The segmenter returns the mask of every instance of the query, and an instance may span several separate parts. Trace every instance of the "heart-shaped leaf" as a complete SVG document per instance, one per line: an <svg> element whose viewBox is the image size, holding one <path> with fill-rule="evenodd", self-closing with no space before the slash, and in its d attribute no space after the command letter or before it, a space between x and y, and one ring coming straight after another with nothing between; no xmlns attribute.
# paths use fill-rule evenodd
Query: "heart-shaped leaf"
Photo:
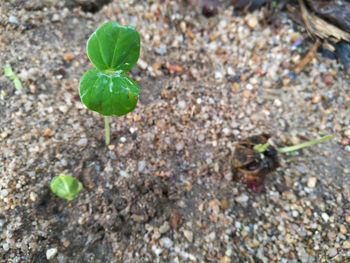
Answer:
<svg viewBox="0 0 350 263"><path fill-rule="evenodd" d="M89 38L87 44L87 53L90 60L99 70L105 70L127 72L135 65L139 57L140 51L140 37L137 31L131 26L122 26L114 21L110 21L99 27Z"/></svg>
<svg viewBox="0 0 350 263"><path fill-rule="evenodd" d="M81 78L79 86L79 93L82 101L89 109L100 113L101 114L106 116L115 115L121 116L133 110L136 106L138 100L140 89L134 81L126 75L113 72L106 73L105 71L101 71L97 69L90 69Z"/></svg>

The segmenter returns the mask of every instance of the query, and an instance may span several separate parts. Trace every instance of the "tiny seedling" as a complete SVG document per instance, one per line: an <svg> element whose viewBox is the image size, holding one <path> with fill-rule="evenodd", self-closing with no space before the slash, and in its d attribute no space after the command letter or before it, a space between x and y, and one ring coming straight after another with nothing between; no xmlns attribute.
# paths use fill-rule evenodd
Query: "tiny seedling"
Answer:
<svg viewBox="0 0 350 263"><path fill-rule="evenodd" d="M77 194L79 193L82 188L82 183L80 182L76 179L74 177L63 174L59 174L61 175L56 176L52 179L50 187L52 192L59 197L63 198L70 201L74 199Z"/></svg>
<svg viewBox="0 0 350 263"><path fill-rule="evenodd" d="M12 80L13 80L14 85L16 89L20 90L22 87L21 83L18 77L14 74L10 65L8 64L6 64L4 68L5 75L11 79Z"/></svg>
<svg viewBox="0 0 350 263"><path fill-rule="evenodd" d="M140 37L136 29L129 25L123 26L114 21L110 21L100 26L90 37L87 42L87 54L91 62L96 68L88 70L82 77L79 84L79 91L80 97L84 105L89 109L104 115L105 127L105 142L108 146L110 142L109 120L108 116L114 115L121 116L131 112L136 106L139 97L140 89L136 82L126 75L136 63L139 57L140 51Z"/></svg>
<svg viewBox="0 0 350 263"><path fill-rule="evenodd" d="M233 159L233 165L247 182L250 188L257 191L257 187L262 184L264 179L267 174L273 171L279 166L279 162L277 156L280 153L285 153L292 152L304 148L331 138L333 135L328 135L318 139L311 141L292 146L275 149L268 141L270 136L267 134L262 134L249 137L242 140L237 143Z"/></svg>

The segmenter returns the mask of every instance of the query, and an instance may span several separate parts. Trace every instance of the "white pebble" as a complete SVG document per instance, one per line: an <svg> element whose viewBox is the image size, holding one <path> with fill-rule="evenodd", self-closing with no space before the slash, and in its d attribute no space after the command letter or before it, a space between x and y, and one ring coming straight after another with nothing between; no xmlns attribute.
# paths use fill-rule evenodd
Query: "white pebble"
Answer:
<svg viewBox="0 0 350 263"><path fill-rule="evenodd" d="M154 245L152 246L152 250L156 256L159 256L163 250L164 249L159 248Z"/></svg>
<svg viewBox="0 0 350 263"><path fill-rule="evenodd" d="M325 222L328 222L329 218L329 215L326 213L322 213L321 216Z"/></svg>
<svg viewBox="0 0 350 263"><path fill-rule="evenodd" d="M146 166L146 162L144 161L139 161L138 164L138 172L140 172L144 171L144 170Z"/></svg>
<svg viewBox="0 0 350 263"><path fill-rule="evenodd" d="M317 182L317 178L315 177L310 177L307 182L307 186L310 188L314 188Z"/></svg>
<svg viewBox="0 0 350 263"><path fill-rule="evenodd" d="M120 172L120 176L127 178L129 177L129 175L126 171L122 170Z"/></svg>
<svg viewBox="0 0 350 263"><path fill-rule="evenodd" d="M239 203L244 203L248 201L249 199L249 197L247 195L243 194L242 195L236 198L236 201Z"/></svg>
<svg viewBox="0 0 350 263"><path fill-rule="evenodd" d="M148 65L146 62L141 59L139 59L137 63L137 64L140 68L144 70L147 69Z"/></svg>
<svg viewBox="0 0 350 263"><path fill-rule="evenodd" d="M193 232L186 230L183 231L183 232L186 239L190 242L194 241L193 240Z"/></svg>
<svg viewBox="0 0 350 263"><path fill-rule="evenodd" d="M225 128L224 127L222 131L225 136L230 136L232 133L230 129L226 127Z"/></svg>
<svg viewBox="0 0 350 263"><path fill-rule="evenodd" d="M57 253L57 248L51 248L47 250L46 253L46 258L49 260L55 257Z"/></svg>
<svg viewBox="0 0 350 263"><path fill-rule="evenodd" d="M33 192L31 192L30 195L30 200L34 202L38 199L38 197L37 193Z"/></svg>
<svg viewBox="0 0 350 263"><path fill-rule="evenodd" d="M9 249L9 247L8 243L4 243L3 245L3 249L6 251L10 250Z"/></svg>
<svg viewBox="0 0 350 263"><path fill-rule="evenodd" d="M184 147L184 143L182 142L178 142L180 143L177 143L175 147L176 147L176 151L181 151Z"/></svg>
<svg viewBox="0 0 350 263"><path fill-rule="evenodd" d="M180 109L184 109L186 106L186 102L184 101L180 101L178 104L178 105Z"/></svg>
<svg viewBox="0 0 350 263"><path fill-rule="evenodd" d="M86 146L88 141L86 138L83 138L79 140L76 144L78 146Z"/></svg>
<svg viewBox="0 0 350 263"><path fill-rule="evenodd" d="M227 74L232 76L233 75L235 74L233 69L231 68L233 67L228 67L227 70Z"/></svg>
<svg viewBox="0 0 350 263"><path fill-rule="evenodd" d="M160 239L160 244L165 247L167 248L171 248L173 246L173 242L170 238L166 237L164 237Z"/></svg>
<svg viewBox="0 0 350 263"><path fill-rule="evenodd" d="M223 74L220 72L215 72L215 79L217 79L218 80L223 78Z"/></svg>
<svg viewBox="0 0 350 263"><path fill-rule="evenodd" d="M4 190L1 190L0 194L3 198L4 197L8 195L8 191L6 189L2 189Z"/></svg>
<svg viewBox="0 0 350 263"><path fill-rule="evenodd" d="M11 15L9 18L9 23L16 25L19 25L19 23L16 17Z"/></svg>

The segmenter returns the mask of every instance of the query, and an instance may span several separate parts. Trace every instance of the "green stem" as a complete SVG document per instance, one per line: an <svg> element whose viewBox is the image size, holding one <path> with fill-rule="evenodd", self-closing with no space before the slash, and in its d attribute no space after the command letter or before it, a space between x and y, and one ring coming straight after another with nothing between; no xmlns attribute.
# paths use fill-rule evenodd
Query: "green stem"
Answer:
<svg viewBox="0 0 350 263"><path fill-rule="evenodd" d="M302 148L307 147L312 145L323 141L333 137L332 135L328 135L321 138L311 141L307 142L292 146L288 147L284 147L277 150L279 153L283 153L292 152L298 150Z"/></svg>
<svg viewBox="0 0 350 263"><path fill-rule="evenodd" d="M107 147L110 143L110 134L109 121L108 116L104 116L105 128L105 141Z"/></svg>

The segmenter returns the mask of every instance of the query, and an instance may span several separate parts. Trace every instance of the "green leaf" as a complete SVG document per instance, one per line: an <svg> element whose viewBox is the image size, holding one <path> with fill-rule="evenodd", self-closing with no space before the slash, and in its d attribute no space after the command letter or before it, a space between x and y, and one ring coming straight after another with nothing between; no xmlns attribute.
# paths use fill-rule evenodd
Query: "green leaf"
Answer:
<svg viewBox="0 0 350 263"><path fill-rule="evenodd" d="M80 98L87 108L106 116L115 115L120 116L132 111L136 106L139 96L140 89L134 81L125 74L119 74L115 72L106 73L105 71L101 71L97 69L90 69L82 77L79 84L79 90Z"/></svg>
<svg viewBox="0 0 350 263"><path fill-rule="evenodd" d="M22 87L20 80L16 77L15 77L13 81L16 89L20 90Z"/></svg>
<svg viewBox="0 0 350 263"><path fill-rule="evenodd" d="M53 193L58 196L62 198L66 199L70 201L74 199L77 194L79 193L82 188L82 183L80 182L76 179L74 177L63 174L58 175L60 176L56 176L52 179L50 187Z"/></svg>
<svg viewBox="0 0 350 263"><path fill-rule="evenodd" d="M87 53L90 60L99 70L106 70L126 72L130 70L136 63L139 57L140 51L140 37L137 31L133 27L128 25L124 26L119 25L116 21L110 21L99 27L89 38L87 44Z"/></svg>
<svg viewBox="0 0 350 263"><path fill-rule="evenodd" d="M14 74L13 73L12 69L10 65L6 64L4 68L5 74L6 76L11 78Z"/></svg>

